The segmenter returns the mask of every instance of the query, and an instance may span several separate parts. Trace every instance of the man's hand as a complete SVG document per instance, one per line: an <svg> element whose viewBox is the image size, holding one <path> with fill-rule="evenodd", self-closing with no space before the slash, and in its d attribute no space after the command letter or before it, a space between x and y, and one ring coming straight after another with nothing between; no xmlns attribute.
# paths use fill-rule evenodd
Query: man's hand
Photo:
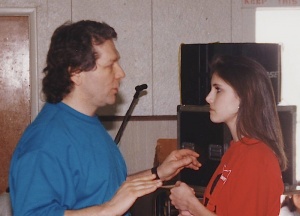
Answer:
<svg viewBox="0 0 300 216"><path fill-rule="evenodd" d="M157 188L162 186L162 180L155 180L156 175L152 174L136 178L132 180L128 180L123 183L114 196L111 200L103 204L99 205L95 205L90 207L84 208L77 210L66 210L64 216L113 216L118 216L122 215L128 211L128 210L134 203L137 198L145 195L155 191Z"/></svg>
<svg viewBox="0 0 300 216"><path fill-rule="evenodd" d="M197 159L200 155L194 151L187 149L179 149L181 150L176 150L172 151L159 167L157 168L157 172L160 179L164 181L172 179L175 176L184 168L190 168L196 170L198 170L201 165L198 161Z"/></svg>
<svg viewBox="0 0 300 216"><path fill-rule="evenodd" d="M115 195L109 202L104 204L108 208L112 209L112 213L114 211L116 212L112 215L121 215L123 214L133 205L137 198L145 195L155 191L157 188L162 186L162 181L160 180L154 180L156 176L154 174L132 180L128 180L124 182Z"/></svg>

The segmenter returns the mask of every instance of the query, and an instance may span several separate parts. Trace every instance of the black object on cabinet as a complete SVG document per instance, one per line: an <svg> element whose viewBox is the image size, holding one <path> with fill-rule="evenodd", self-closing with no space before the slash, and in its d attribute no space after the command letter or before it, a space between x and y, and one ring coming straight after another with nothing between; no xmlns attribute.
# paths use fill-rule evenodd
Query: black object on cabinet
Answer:
<svg viewBox="0 0 300 216"><path fill-rule="evenodd" d="M210 76L209 65L214 56L222 54L225 55L246 56L255 60L264 66L268 73L272 83L276 102L278 104L281 99L281 47L279 44L269 43L214 43L210 44L182 44L180 48L180 53L181 57L180 64L180 82L181 104L186 105L207 105L205 99L210 90Z"/></svg>
<svg viewBox="0 0 300 216"><path fill-rule="evenodd" d="M229 146L230 141L232 138L229 130L224 123L213 123L210 119L209 106L185 105L180 105L177 107L178 137L178 148L184 148L185 145L194 146L194 150L200 154L199 160L202 164L202 167L197 171L187 169L183 169L180 174L180 180L183 181L197 189L198 188L202 189L206 187L210 179L220 162L221 158ZM286 191L292 191L297 184L296 177L296 122L296 106L277 106L278 113L282 130L286 153L289 161L288 169L282 173L283 181L284 182Z"/></svg>

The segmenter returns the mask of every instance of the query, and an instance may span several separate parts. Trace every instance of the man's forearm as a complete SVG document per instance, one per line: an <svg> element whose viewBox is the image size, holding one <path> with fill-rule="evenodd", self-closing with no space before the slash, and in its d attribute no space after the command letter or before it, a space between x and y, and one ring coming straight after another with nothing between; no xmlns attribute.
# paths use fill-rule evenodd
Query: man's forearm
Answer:
<svg viewBox="0 0 300 216"><path fill-rule="evenodd" d="M118 214L114 211L115 210L108 205L110 204L104 203L106 204L94 206L81 209L77 210L66 210L64 216L105 216L109 215L114 216L118 216Z"/></svg>
<svg viewBox="0 0 300 216"><path fill-rule="evenodd" d="M151 175L151 169L149 169L147 170L141 171L127 176L127 180L131 180L141 177L149 175Z"/></svg>

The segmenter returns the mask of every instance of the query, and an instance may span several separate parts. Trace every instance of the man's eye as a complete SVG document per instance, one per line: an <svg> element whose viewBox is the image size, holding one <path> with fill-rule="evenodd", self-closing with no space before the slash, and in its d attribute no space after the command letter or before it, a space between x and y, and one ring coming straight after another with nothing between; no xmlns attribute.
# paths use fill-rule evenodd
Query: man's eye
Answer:
<svg viewBox="0 0 300 216"><path fill-rule="evenodd" d="M110 69L112 69L113 65L111 63L110 65L106 65L105 68Z"/></svg>

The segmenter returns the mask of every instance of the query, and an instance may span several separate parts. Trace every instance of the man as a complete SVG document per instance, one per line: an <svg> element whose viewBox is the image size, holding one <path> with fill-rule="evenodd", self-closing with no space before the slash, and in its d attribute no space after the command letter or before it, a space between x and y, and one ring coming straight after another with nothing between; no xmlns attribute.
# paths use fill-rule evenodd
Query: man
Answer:
<svg viewBox="0 0 300 216"><path fill-rule="evenodd" d="M198 169L200 165L197 160L198 154L189 150L178 150L171 153L166 159L161 166L127 177L127 167L119 150L96 116L96 110L106 105L115 103L116 97L121 79L126 76L119 63L120 56L114 45L114 41L117 37L115 30L107 24L93 21L81 21L72 24L68 23L63 25L56 29L52 37L47 59L47 65L44 71L43 87L46 103L34 122L27 128L17 146L12 158L9 180L12 204L14 215L100 215L109 216L125 214L138 197L152 192L162 185L162 181L171 179L184 167Z"/></svg>

